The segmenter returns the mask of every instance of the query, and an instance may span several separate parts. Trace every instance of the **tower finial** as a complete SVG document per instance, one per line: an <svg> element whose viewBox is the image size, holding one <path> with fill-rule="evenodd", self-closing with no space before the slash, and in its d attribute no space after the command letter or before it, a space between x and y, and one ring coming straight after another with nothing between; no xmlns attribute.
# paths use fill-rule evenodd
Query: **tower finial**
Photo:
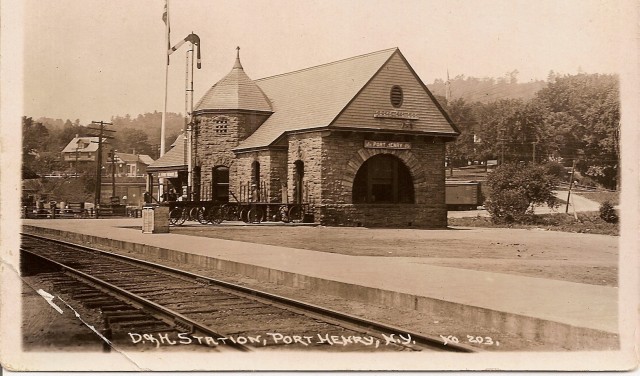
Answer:
<svg viewBox="0 0 640 376"><path fill-rule="evenodd" d="M242 65L241 64L239 55L240 47L238 46L236 47L237 53L236 60L233 68L236 68L243 69Z"/></svg>

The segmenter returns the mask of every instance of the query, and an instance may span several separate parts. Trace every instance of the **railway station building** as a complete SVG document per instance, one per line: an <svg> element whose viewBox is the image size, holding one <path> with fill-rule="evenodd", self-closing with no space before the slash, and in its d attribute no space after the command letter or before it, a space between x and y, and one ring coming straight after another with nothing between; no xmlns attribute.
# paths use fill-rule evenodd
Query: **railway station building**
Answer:
<svg viewBox="0 0 640 376"><path fill-rule="evenodd" d="M245 72L238 55L230 72L210 88L193 108L194 124L192 135L193 200L306 203L316 223L335 226L446 227L447 211L445 203L445 143L456 139L459 131L399 50L394 48L253 81ZM175 148L150 166L149 171L160 171L179 179L185 176L186 163L180 163L179 156L184 156L184 139L179 139Z"/></svg>

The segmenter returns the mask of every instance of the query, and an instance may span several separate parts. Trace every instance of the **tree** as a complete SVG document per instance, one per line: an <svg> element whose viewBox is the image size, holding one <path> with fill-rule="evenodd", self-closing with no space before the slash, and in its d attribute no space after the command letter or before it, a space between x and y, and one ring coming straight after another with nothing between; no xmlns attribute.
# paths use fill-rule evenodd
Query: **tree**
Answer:
<svg viewBox="0 0 640 376"><path fill-rule="evenodd" d="M549 83L548 87L539 91L536 97L549 111L548 123L552 124L559 142L558 154L567 160L577 159L576 169L582 174L588 176L608 188L615 188L618 183L620 115L619 82L617 75L585 74L560 76L556 75L554 81Z"/></svg>
<svg viewBox="0 0 640 376"><path fill-rule="evenodd" d="M153 148L148 140L148 136L144 131L134 128L123 128L121 129L117 129L113 143L115 149L122 152L131 153L135 150L135 153L140 154L145 154L149 155L153 154Z"/></svg>
<svg viewBox="0 0 640 376"><path fill-rule="evenodd" d="M509 163L500 166L488 175L487 183L489 190L488 197L485 204L494 222L501 223L524 222L533 214L535 206L546 205L553 208L558 206L554 192L558 183L557 178L548 174L543 166L519 163Z"/></svg>
<svg viewBox="0 0 640 376"><path fill-rule="evenodd" d="M453 123L457 126L461 133L458 137L455 142L447 143L447 149L446 153L450 163L456 166L466 166L468 161L475 160L476 152L474 142L475 125L477 124L473 106L460 97L447 104L446 109Z"/></svg>
<svg viewBox="0 0 640 376"><path fill-rule="evenodd" d="M38 170L37 161L39 153L43 151L47 141L49 133L47 128L40 122L36 122L30 117L22 116L22 170L23 178L32 178L36 176Z"/></svg>

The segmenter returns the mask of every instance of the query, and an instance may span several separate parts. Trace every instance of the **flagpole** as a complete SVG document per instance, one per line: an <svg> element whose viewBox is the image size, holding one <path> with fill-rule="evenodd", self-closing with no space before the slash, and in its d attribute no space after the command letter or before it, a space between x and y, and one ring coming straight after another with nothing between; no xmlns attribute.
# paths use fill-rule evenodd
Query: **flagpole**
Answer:
<svg viewBox="0 0 640 376"><path fill-rule="evenodd" d="M166 115L168 96L168 84L169 62L170 41L169 32L170 28L169 17L169 0L166 0L166 19L165 46L167 46L165 52L166 56L165 75L165 82L164 101L161 124L160 156L162 157L165 152L165 135L166 119Z"/></svg>
<svg viewBox="0 0 640 376"><path fill-rule="evenodd" d="M169 0L165 0L165 8L163 17L165 21L165 45L166 47L165 52L166 56L165 73L165 85L164 100L161 124L160 156L161 158L165 153L165 137L166 119L166 115L168 96L168 84L169 62L170 40L169 4ZM164 193L164 178L159 177L158 182L158 200L159 202Z"/></svg>

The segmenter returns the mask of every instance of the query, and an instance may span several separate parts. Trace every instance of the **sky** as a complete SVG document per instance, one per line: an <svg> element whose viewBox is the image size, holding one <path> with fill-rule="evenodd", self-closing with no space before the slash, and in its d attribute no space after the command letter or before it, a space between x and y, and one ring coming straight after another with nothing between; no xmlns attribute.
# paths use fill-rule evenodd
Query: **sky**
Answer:
<svg viewBox="0 0 640 376"><path fill-rule="evenodd" d="M194 80L194 101L232 69L238 45L245 73L256 79L397 46L425 83L449 76L499 77L517 68L520 82L546 78L550 70L562 73L618 73L624 52L618 42L625 25L619 19L628 10L624 1L509 1L347 0L168 0L172 46L193 32L200 36L202 47L202 69L196 70ZM162 18L164 0L24 0L23 5L23 61L24 115L79 120L83 123L162 110L164 98L165 61L165 28ZM170 57L167 111L184 113L186 43Z"/></svg>

